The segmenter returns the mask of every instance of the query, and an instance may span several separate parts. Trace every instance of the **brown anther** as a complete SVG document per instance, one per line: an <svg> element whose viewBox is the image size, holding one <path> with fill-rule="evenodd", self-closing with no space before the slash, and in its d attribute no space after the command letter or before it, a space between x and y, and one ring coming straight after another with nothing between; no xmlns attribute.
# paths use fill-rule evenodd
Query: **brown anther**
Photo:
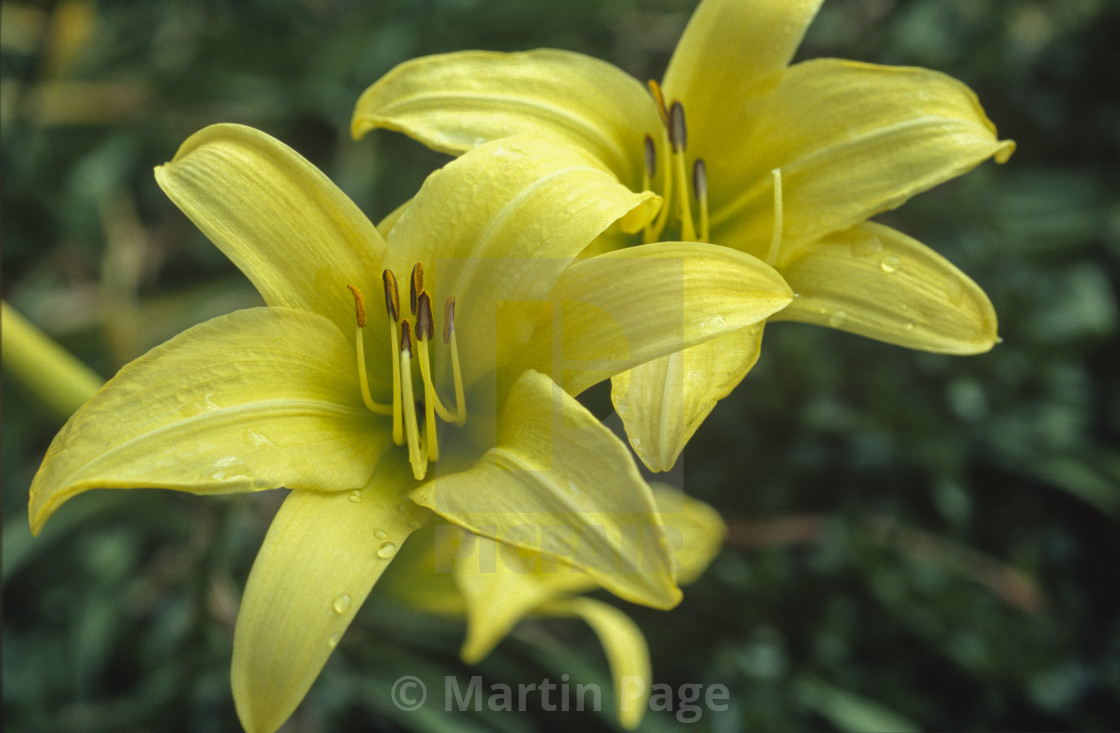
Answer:
<svg viewBox="0 0 1120 733"><path fill-rule="evenodd" d="M355 303L357 326L364 329L366 322L364 300L360 291L357 287L348 284L347 287L352 293Z"/></svg>
<svg viewBox="0 0 1120 733"><path fill-rule="evenodd" d="M669 115L670 119L669 128L670 141L674 152L681 152L687 147L687 133L683 105L678 101L674 101L670 108Z"/></svg>
<svg viewBox="0 0 1120 733"><path fill-rule="evenodd" d="M694 162L692 175L693 191L698 201L706 199L708 191L706 165L702 159L698 158Z"/></svg>
<svg viewBox="0 0 1120 733"><path fill-rule="evenodd" d="M644 139L644 159L646 171L651 181L652 181L656 174L656 151L655 144L651 135L647 133Z"/></svg>
<svg viewBox="0 0 1120 733"><path fill-rule="evenodd" d="M421 263L417 262L412 271L410 293L410 306L412 315L417 315L418 303L418 297L423 289L423 267Z"/></svg>
<svg viewBox="0 0 1120 733"><path fill-rule="evenodd" d="M431 306L431 297L428 291L422 291L418 297L418 303L416 319L416 337L418 341L428 341L434 338L434 323Z"/></svg>
<svg viewBox="0 0 1120 733"><path fill-rule="evenodd" d="M445 304L443 335L443 340L445 344L449 344L454 327L455 300L455 296L449 296Z"/></svg>
<svg viewBox="0 0 1120 733"><path fill-rule="evenodd" d="M383 270L383 280L386 306L387 312L391 320L395 322L399 320L399 301L397 283L394 275L390 269Z"/></svg>
<svg viewBox="0 0 1120 733"><path fill-rule="evenodd" d="M400 350L402 352L407 352L411 357L412 351L412 345L411 326L408 320L401 321Z"/></svg>

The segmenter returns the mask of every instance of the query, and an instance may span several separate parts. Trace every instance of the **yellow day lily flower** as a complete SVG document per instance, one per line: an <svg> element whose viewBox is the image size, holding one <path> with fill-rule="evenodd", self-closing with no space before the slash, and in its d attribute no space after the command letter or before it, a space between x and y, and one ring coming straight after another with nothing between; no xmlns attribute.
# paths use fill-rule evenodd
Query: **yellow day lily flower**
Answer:
<svg viewBox="0 0 1120 733"><path fill-rule="evenodd" d="M473 536L453 525L438 522L425 528L432 540L406 546L405 557L386 574L381 590L411 606L438 615L467 616L468 631L461 653L464 662L475 663L487 655L523 618L530 616L577 617L588 623L603 645L611 672L619 721L627 730L637 727L645 711L652 682L648 647L640 628L618 607L583 595L598 586L589 576L541 555ZM661 483L651 483L656 506L673 555L676 581L683 586L695 580L716 556L726 536L726 526L714 508Z"/></svg>
<svg viewBox="0 0 1120 733"><path fill-rule="evenodd" d="M575 53L547 49L520 53L458 52L403 63L363 92L351 122L355 138L378 126L401 131L440 151L458 154L486 140L529 131L582 146L634 190L659 190L667 205L641 236L646 243L670 236L716 243L755 255L776 267L798 295L796 301L773 317L829 326L915 349L958 354L984 353L997 342L996 315L986 295L972 280L926 246L893 229L866 220L991 158L1004 163L1015 145L1000 139L971 90L951 77L926 69L881 66L835 59L789 63L822 0L702 0L670 60L663 82L644 85L608 63ZM667 470L714 404L738 384L758 358L763 328L753 327L649 363L613 377L613 399L636 452L652 470Z"/></svg>
<svg viewBox="0 0 1120 733"><path fill-rule="evenodd" d="M232 686L239 717L248 731L275 731L299 704L373 585L407 537L434 513L472 533L535 550L584 572L622 598L657 607L672 607L680 598L652 496L624 444L552 380L554 350L560 367L579 374L581 356L593 371L584 384L722 333L721 312L735 328L768 316L792 297L779 275L744 255L711 246L680 244L643 257L591 258L569 268L575 255L614 221L646 211L651 194L634 194L563 146L520 137L486 145L432 175L384 239L353 203L310 163L276 140L251 128L220 124L195 133L155 176L166 193L253 282L268 306L234 312L188 330L129 364L72 417L51 445L30 490L29 516L35 533L62 503L91 488L162 488L205 494L291 488L268 532L246 586L234 636ZM618 268L643 272L643 283L615 282ZM634 533L644 538L645 557L623 550ZM744 278L756 286L751 298L730 287ZM682 317L698 318L703 324L682 326Z"/></svg>

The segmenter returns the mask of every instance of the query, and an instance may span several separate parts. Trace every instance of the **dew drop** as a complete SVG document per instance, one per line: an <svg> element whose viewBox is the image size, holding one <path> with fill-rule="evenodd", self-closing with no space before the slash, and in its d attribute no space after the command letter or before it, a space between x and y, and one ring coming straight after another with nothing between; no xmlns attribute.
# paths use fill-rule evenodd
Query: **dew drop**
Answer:
<svg viewBox="0 0 1120 733"><path fill-rule="evenodd" d="M350 607L352 603L352 599L350 595L345 593L338 596L334 601L332 605L335 612L339 614L344 614Z"/></svg>
<svg viewBox="0 0 1120 733"><path fill-rule="evenodd" d="M913 331L916 326L916 322L914 319L910 319L907 323L905 327L907 332Z"/></svg>
<svg viewBox="0 0 1120 733"><path fill-rule="evenodd" d="M409 521L408 525L409 529L413 530L415 531L421 527L421 522L417 520L413 519L413 520Z"/></svg>
<svg viewBox="0 0 1120 733"><path fill-rule="evenodd" d="M882 271L889 274L897 271L901 265L901 261L898 256L889 254L880 259L880 267Z"/></svg>
<svg viewBox="0 0 1120 733"><path fill-rule="evenodd" d="M328 643L329 648L334 649L338 644L341 638L341 634L338 633L334 633L329 636Z"/></svg>
<svg viewBox="0 0 1120 733"><path fill-rule="evenodd" d="M413 503L408 499L406 498L397 504L396 508L398 512L403 513L409 510Z"/></svg>
<svg viewBox="0 0 1120 733"><path fill-rule="evenodd" d="M382 529L374 529L374 536L380 540L384 540L388 538L388 533Z"/></svg>
<svg viewBox="0 0 1120 733"><path fill-rule="evenodd" d="M847 317L847 313L842 309L837 309L828 316L828 326L835 328L841 326L845 321Z"/></svg>
<svg viewBox="0 0 1120 733"><path fill-rule="evenodd" d="M387 559L393 557L397 551L397 546L391 542L383 542L377 552L377 556L383 559Z"/></svg>
<svg viewBox="0 0 1120 733"><path fill-rule="evenodd" d="M349 501L353 503L360 503L362 500L361 492L358 490L352 490L349 495Z"/></svg>

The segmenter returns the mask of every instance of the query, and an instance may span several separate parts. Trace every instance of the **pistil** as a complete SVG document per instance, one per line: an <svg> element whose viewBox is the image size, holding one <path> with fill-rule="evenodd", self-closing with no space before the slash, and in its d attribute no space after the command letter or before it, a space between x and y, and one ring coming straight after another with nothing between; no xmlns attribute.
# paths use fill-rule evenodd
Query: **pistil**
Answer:
<svg viewBox="0 0 1120 733"><path fill-rule="evenodd" d="M401 392L405 406L404 417L410 463L414 477L418 480L422 480L426 473L428 458L422 444L417 422L411 370L412 349L411 324L405 319L401 324L401 335L399 357L400 370L402 375Z"/></svg>

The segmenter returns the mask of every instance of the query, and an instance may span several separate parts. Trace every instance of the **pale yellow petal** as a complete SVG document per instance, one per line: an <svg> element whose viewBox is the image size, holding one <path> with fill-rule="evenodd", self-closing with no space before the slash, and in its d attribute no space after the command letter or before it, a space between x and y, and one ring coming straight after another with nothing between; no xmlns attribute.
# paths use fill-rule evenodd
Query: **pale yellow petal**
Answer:
<svg viewBox="0 0 1120 733"><path fill-rule="evenodd" d="M944 258L920 242L882 225L868 222L849 230L838 232L793 252L789 261L779 267L798 295L793 304L776 316L774 320L793 320L828 326L905 347L943 353L972 354L985 352L998 342L996 315L991 303L979 286Z"/></svg>
<svg viewBox="0 0 1120 733"><path fill-rule="evenodd" d="M729 394L754 365L760 355L763 327L760 323L645 363L612 377L612 401L616 411L623 421L630 444L646 466L653 471L666 471L672 468L688 442L718 401Z"/></svg>
<svg viewBox="0 0 1120 733"><path fill-rule="evenodd" d="M471 536L465 530L461 530L466 548L454 562L455 581L465 600L468 618L468 632L461 652L465 662L474 663L486 656L512 629L522 618L547 601L596 588L596 583L589 575L568 565L546 560L536 553L481 537L466 539Z"/></svg>
<svg viewBox="0 0 1120 733"><path fill-rule="evenodd" d="M565 564L586 571L597 583L627 600L661 608L671 607L680 601L680 591L672 581L672 567L648 485L643 481L624 444L579 403L544 375L528 371L517 381L499 415L496 445L472 466L455 474L437 475L410 494L417 503L477 534L543 554L542 562Z"/></svg>
<svg viewBox="0 0 1120 733"><path fill-rule="evenodd" d="M86 490L97 488L164 488L200 493L242 492L281 487L335 490L359 487L368 482L378 456L390 440L385 418L376 418L366 411L360 401L352 348L328 319L304 311L259 308L233 312L190 329L124 367L96 396L77 412L55 438L31 487L29 513L35 533L63 502Z"/></svg>
<svg viewBox="0 0 1120 733"><path fill-rule="evenodd" d="M773 230L774 192L771 171L780 168L784 217L782 246L796 246L819 238L830 232L846 229L875 214L898 206L914 195L968 171L988 158L1005 161L1015 144L1000 140L971 89L951 77L927 69L882 66L832 59L818 59L797 64L786 73L769 106L764 109L765 122L755 134L727 137L718 154L697 151L706 156L711 192L713 240L762 256L769 244Z"/></svg>
<svg viewBox="0 0 1120 733"><path fill-rule="evenodd" d="M637 215L647 221L656 211L656 196L631 192L578 148L525 135L484 145L450 163L430 177L391 228L386 266L405 279L417 261L424 263L426 284L439 308L450 295L456 298L455 325L460 345L470 357L463 360L464 380L468 386L479 376L496 371L495 355L516 352L528 338L535 320L522 310L504 313L500 327L495 327L501 309L511 304L544 300L557 277L596 237L625 215Z"/></svg>
<svg viewBox="0 0 1120 733"><path fill-rule="evenodd" d="M387 460L367 487L352 493L292 491L275 517L250 573L236 624L231 675L234 698L240 720L248 733L272 733L288 718L302 700L375 583L405 539L424 522L428 513L403 497L414 482L404 461Z"/></svg>
<svg viewBox="0 0 1120 733"><path fill-rule="evenodd" d="M685 110L690 148L706 158L728 140L739 138L759 119L759 100L774 88L823 0L704 0L695 10L674 52L664 77L663 89L667 104L680 99Z"/></svg>
<svg viewBox="0 0 1120 733"><path fill-rule="evenodd" d="M322 173L292 149L264 133L241 125L222 124L208 127L188 138L170 163L156 168L156 180L167 194L215 245L247 275L269 305L314 311L329 318L348 332L354 325L354 303L346 284L353 284L372 293L380 293L379 261L386 245L363 213Z"/></svg>
<svg viewBox="0 0 1120 733"><path fill-rule="evenodd" d="M606 653L613 680L619 722L625 729L632 730L639 725L646 709L652 677L648 646L640 628L624 611L595 599L579 597L548 602L537 610L541 613L564 616L578 616L588 623L599 638Z"/></svg>
<svg viewBox="0 0 1120 733"><path fill-rule="evenodd" d="M656 106L642 83L610 64L584 55L565 51L542 49L519 53L471 51L428 56L400 64L366 90L358 100L350 127L356 139L378 126L402 132L437 150L457 155L488 141L520 133L535 133L586 148L632 187L641 183L644 133L657 133L659 124Z"/></svg>
<svg viewBox="0 0 1120 733"><path fill-rule="evenodd" d="M684 585L693 582L703 573L719 552L727 535L727 528L719 513L707 503L687 495L664 483L652 482L651 486L676 565L678 583Z"/></svg>
<svg viewBox="0 0 1120 733"><path fill-rule="evenodd" d="M567 270L557 283L540 317L540 326L517 363L553 374L568 392L576 395L592 384L656 358L756 324L788 304L793 294L777 272L759 260L726 247L701 243L662 242L625 249L578 262Z"/></svg>

